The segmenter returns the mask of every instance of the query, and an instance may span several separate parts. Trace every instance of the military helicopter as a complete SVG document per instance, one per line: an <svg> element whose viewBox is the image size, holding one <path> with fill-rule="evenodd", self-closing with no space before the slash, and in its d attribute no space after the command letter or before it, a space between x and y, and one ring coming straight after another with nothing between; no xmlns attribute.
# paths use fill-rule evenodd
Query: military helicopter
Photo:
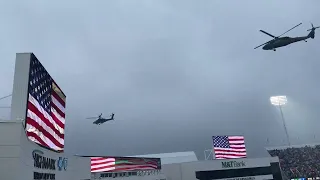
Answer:
<svg viewBox="0 0 320 180"><path fill-rule="evenodd" d="M107 118L102 118L102 113L97 117L91 117L86 119L98 119L94 121L93 124L101 125L102 124L108 121L114 120L114 115L116 114L112 113L110 116L110 118L106 119Z"/></svg>
<svg viewBox="0 0 320 180"><path fill-rule="evenodd" d="M311 31L307 36L295 37L280 37L295 28L301 25L303 23L300 23L282 34L279 36L275 36L265 31L261 30L259 31L266 34L274 38L274 39L269 41L254 48L255 49L259 48L259 47L263 46L262 49L265 50L271 50L276 51L276 47L277 48L289 45L289 44L301 41L303 41L307 42L307 39L312 38L310 39L314 39L315 37L315 29L316 29L320 28L320 26L316 27L315 28L311 22L311 24L312 28L307 30L307 31Z"/></svg>

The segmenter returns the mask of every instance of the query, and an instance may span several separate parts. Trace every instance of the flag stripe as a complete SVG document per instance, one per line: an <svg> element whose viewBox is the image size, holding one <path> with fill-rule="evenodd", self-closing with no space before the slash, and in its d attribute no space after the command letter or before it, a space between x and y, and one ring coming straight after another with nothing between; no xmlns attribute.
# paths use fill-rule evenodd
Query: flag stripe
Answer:
<svg viewBox="0 0 320 180"><path fill-rule="evenodd" d="M62 150L62 149L58 147L51 141L40 132L36 130L36 128L29 124L27 124L28 131L27 132L28 137L32 139L29 140L33 140L36 139L39 143L40 141L40 144L47 147L51 147L56 150Z"/></svg>
<svg viewBox="0 0 320 180"><path fill-rule="evenodd" d="M62 103L63 103L63 100L59 97L55 91L53 91L52 94L52 103L56 105L64 114L65 112L65 108Z"/></svg>
<svg viewBox="0 0 320 180"><path fill-rule="evenodd" d="M42 138L37 134L31 131L27 131L26 133L28 137L28 139L29 137L31 141L32 139L32 141L40 143L42 145L47 146L45 147L50 147L50 146L46 144L46 142L42 140L43 136ZM29 126L31 125L26 125Z"/></svg>
<svg viewBox="0 0 320 180"><path fill-rule="evenodd" d="M33 132L38 133L40 133L53 143L54 145L60 148L63 148L63 143L63 139L59 138L55 138L52 134L45 130L45 128L38 123L34 120L30 118L27 118L28 123L27 124L29 128L29 126L34 128ZM62 142L60 142L56 139L58 139ZM29 129L28 127L28 131L30 131Z"/></svg>
<svg viewBox="0 0 320 180"><path fill-rule="evenodd" d="M38 120L44 123L54 131L62 138L64 138L64 132L63 128L61 128L49 114L44 110L34 98L30 95L29 94L29 98L28 107L29 107L28 112L33 112L36 116ZM30 113L27 117L34 118L29 116L31 116L31 114ZM34 120L36 120L35 118Z"/></svg>
<svg viewBox="0 0 320 180"><path fill-rule="evenodd" d="M244 138L243 136L213 136L213 149L215 156L216 159L228 159L241 158L245 158L247 155Z"/></svg>
<svg viewBox="0 0 320 180"><path fill-rule="evenodd" d="M224 152L237 152L241 153L241 152L245 153L247 151L242 149L237 149L223 148L214 148L215 150L215 152L221 151Z"/></svg>
<svg viewBox="0 0 320 180"><path fill-rule="evenodd" d="M231 148L236 149L241 149L245 148L245 145L230 145Z"/></svg>
<svg viewBox="0 0 320 180"><path fill-rule="evenodd" d="M91 166L95 166L108 164L111 163L116 163L114 161L102 160L98 161L96 161L93 163L92 161Z"/></svg>
<svg viewBox="0 0 320 180"><path fill-rule="evenodd" d="M57 105L52 103L51 105L54 110L55 108L55 110L57 113L58 114L62 117L65 118L65 116L64 112L61 111L57 106Z"/></svg>
<svg viewBox="0 0 320 180"><path fill-rule="evenodd" d="M115 159L113 158L107 158L97 157L93 157L95 158L91 158L92 163L93 162L102 161L115 161Z"/></svg>
<svg viewBox="0 0 320 180"><path fill-rule="evenodd" d="M58 95L56 91L53 90L52 94L53 98L53 103L61 105L58 107L61 107L61 111L62 109L64 113L65 111L65 101Z"/></svg>
<svg viewBox="0 0 320 180"><path fill-rule="evenodd" d="M56 122L55 123L60 127L59 130L62 134L64 131L65 123L65 119L60 116L55 110L55 109L52 108L51 111L51 115L52 119Z"/></svg>
<svg viewBox="0 0 320 180"><path fill-rule="evenodd" d="M91 172L98 172L109 171L115 169L115 158L110 158L94 157L96 158L91 158Z"/></svg>
<svg viewBox="0 0 320 180"><path fill-rule="evenodd" d="M236 139L243 140L244 140L244 137L242 136L228 136L229 139L232 140Z"/></svg>
<svg viewBox="0 0 320 180"><path fill-rule="evenodd" d="M37 101L33 102L32 97L31 95L29 98L30 99L31 99L28 103L29 108L27 112L28 112L27 118L28 117L34 120L40 124L41 122L41 125L46 125L47 128L44 129L48 130L49 129L59 136L60 138L64 138L64 132L62 128L56 123L54 119L50 118L50 115L45 112L40 106L39 108Z"/></svg>
<svg viewBox="0 0 320 180"><path fill-rule="evenodd" d="M115 167L115 164L113 163L105 163L107 164L103 164L92 166L91 169L92 171L97 170L103 168L110 168Z"/></svg>
<svg viewBox="0 0 320 180"><path fill-rule="evenodd" d="M215 154L216 156L221 155L227 155L240 156L244 156L247 154L245 153L240 153L226 152L219 152L215 151Z"/></svg>

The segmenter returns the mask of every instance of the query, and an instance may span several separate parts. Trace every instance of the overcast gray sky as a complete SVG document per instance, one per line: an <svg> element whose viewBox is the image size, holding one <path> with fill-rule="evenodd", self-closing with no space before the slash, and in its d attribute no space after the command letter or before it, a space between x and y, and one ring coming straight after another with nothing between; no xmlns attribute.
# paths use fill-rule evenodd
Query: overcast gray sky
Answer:
<svg viewBox="0 0 320 180"><path fill-rule="evenodd" d="M119 0L111 1L20 1L0 2L0 37L1 41L0 96L10 94L12 90L15 52L34 52L67 96L66 149L67 153L74 153L94 155L129 155L183 151L195 151L200 159L203 158L203 150L212 148L211 135L244 134L249 156L254 157L266 155L262 148L266 146L278 146L286 142L279 111L269 103L269 96L282 94L289 96L289 103L284 111L293 144L312 143L320 140L319 124L320 86L320 50L320 36L311 41L298 43L279 49L275 52L252 48L271 39L257 30L262 29L274 35L279 35L299 23L304 24L287 34L291 36L306 36L311 22L320 26L320 1L261 1L203 0L199 1L179 0L152 1L148 0L130 1ZM115 121L96 126L85 117L97 115L101 112L107 114L115 112ZM5 119L9 117L9 109L0 109L0 118ZM0 106L10 105L10 99L0 101Z"/></svg>

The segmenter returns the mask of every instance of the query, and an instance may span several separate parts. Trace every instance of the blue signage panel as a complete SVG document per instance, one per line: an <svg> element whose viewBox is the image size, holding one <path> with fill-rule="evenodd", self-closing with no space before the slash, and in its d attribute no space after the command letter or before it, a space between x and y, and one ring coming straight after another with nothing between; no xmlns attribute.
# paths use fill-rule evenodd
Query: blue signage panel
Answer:
<svg viewBox="0 0 320 180"><path fill-rule="evenodd" d="M67 165L68 159L67 158L59 157L57 164L59 172L60 171L63 169L63 170L67 170Z"/></svg>

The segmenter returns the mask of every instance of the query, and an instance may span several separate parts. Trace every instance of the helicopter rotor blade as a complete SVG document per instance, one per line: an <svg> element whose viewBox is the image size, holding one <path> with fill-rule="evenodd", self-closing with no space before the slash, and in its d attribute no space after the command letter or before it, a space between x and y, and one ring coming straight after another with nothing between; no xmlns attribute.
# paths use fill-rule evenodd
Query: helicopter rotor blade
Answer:
<svg viewBox="0 0 320 180"><path fill-rule="evenodd" d="M282 34L277 37L279 37L283 35L297 27L301 25L303 23L299 23L299 24L288 30Z"/></svg>
<svg viewBox="0 0 320 180"><path fill-rule="evenodd" d="M254 48L255 49L256 49L270 42L270 41L267 42L262 44Z"/></svg>
<svg viewBox="0 0 320 180"><path fill-rule="evenodd" d="M308 29L307 31L311 31L313 28L314 30L320 28L320 26L317 27L313 27L312 29Z"/></svg>
<svg viewBox="0 0 320 180"><path fill-rule="evenodd" d="M99 117L88 117L90 118L85 118L88 119L97 119Z"/></svg>
<svg viewBox="0 0 320 180"><path fill-rule="evenodd" d="M260 30L260 32L264 33L274 38L275 38L275 36L263 30Z"/></svg>

